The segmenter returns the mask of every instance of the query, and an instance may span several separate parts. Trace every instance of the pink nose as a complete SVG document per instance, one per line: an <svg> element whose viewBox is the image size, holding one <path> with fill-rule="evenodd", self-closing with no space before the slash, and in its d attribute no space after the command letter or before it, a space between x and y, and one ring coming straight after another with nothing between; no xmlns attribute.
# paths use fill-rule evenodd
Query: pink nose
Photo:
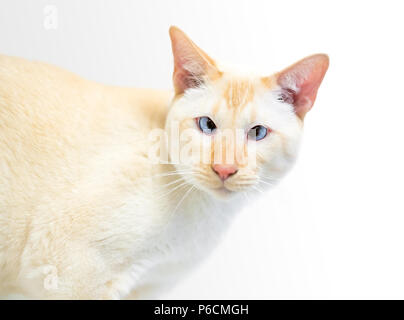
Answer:
<svg viewBox="0 0 404 320"><path fill-rule="evenodd" d="M235 174L238 171L236 166L232 165L228 165L216 164L212 166L213 171L218 174L218 175L223 181L230 177L230 176Z"/></svg>

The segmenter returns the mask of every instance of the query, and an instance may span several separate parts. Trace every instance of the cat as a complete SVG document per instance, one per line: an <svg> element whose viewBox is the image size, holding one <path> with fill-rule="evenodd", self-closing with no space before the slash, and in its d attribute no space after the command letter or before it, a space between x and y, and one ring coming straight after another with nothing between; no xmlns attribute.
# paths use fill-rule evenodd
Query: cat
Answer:
<svg viewBox="0 0 404 320"><path fill-rule="evenodd" d="M173 91L114 87L92 82L54 66L13 57L0 56L0 294L3 298L20 297L31 299L140 299L156 297L173 286L214 248L238 211L262 190L269 189L291 168L297 155L305 115L311 108L329 63L328 55L322 54L312 55L271 76L247 76L224 70L175 26L169 30L174 58ZM235 142L241 151L241 159L227 149L222 129L241 132L241 138ZM190 161L192 155L182 149L198 149L205 160ZM193 132L192 140L177 140L176 133ZM161 139L151 138L151 132L157 132ZM222 151L221 161L216 161L216 154ZM150 152L157 145L158 152ZM173 154L179 151L183 158Z"/></svg>

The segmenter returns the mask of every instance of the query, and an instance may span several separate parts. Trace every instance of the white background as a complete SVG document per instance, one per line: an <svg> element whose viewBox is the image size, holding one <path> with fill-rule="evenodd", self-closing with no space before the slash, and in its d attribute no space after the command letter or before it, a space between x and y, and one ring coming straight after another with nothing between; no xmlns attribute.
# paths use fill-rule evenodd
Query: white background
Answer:
<svg viewBox="0 0 404 320"><path fill-rule="evenodd" d="M403 124L404 108L402 88L404 82L403 9L398 1L233 1L166 1L99 1L29 1L2 0L0 4L0 53L54 63L93 80L116 85L163 88L171 87L172 60L168 31L169 25L177 25L214 58L223 61L248 66L264 75L279 70L307 55L319 52L329 53L331 63L314 107L306 119L305 137L298 163L290 174L279 186L242 212L221 245L201 267L165 297L172 298L404 298L404 222L403 183L404 179ZM47 29L44 24L47 5L56 5L58 16L56 29Z"/></svg>

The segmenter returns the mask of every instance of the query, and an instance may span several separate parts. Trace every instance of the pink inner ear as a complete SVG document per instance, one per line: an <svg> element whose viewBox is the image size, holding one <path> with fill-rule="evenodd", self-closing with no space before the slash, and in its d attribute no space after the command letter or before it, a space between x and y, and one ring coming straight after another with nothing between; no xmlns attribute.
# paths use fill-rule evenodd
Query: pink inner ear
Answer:
<svg viewBox="0 0 404 320"><path fill-rule="evenodd" d="M303 112L304 114L308 112L314 104L319 86L320 86L323 75L320 76L319 72L312 72L309 78L302 82L301 87L300 85L300 90L297 94L295 104L296 112L300 114Z"/></svg>
<svg viewBox="0 0 404 320"><path fill-rule="evenodd" d="M278 79L278 83L285 91L293 91L293 102L296 114L302 119L303 119L305 115L312 107L316 98L318 89L327 70L329 62L328 56L321 54L311 56L302 60L288 68L279 74Z"/></svg>
<svg viewBox="0 0 404 320"><path fill-rule="evenodd" d="M200 78L199 78L195 75L193 75L189 72L183 69L179 69L179 70L174 72L174 82L176 86L177 93L181 93L185 91L186 89L191 88L195 88L199 86L200 86L203 81L202 77Z"/></svg>
<svg viewBox="0 0 404 320"><path fill-rule="evenodd" d="M175 89L177 94L181 94L187 89L197 87L207 78L216 76L219 72L216 67L214 61L203 51L192 42L182 31L175 27L170 27L170 35L172 43L172 49L174 57L174 73L173 77Z"/></svg>

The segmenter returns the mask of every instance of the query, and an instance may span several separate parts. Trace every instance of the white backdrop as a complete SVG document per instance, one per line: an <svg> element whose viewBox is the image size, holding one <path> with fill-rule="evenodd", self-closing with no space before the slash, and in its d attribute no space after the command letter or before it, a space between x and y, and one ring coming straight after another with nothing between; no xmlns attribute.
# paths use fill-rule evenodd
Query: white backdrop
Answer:
<svg viewBox="0 0 404 320"><path fill-rule="evenodd" d="M251 67L264 75L278 70L309 54L323 52L330 54L330 68L321 87L314 109L307 116L304 141L299 160L292 172L278 187L242 212L220 246L202 266L165 297L172 298L404 298L404 220L403 187L404 172L403 129L404 106L402 93L404 66L403 19L400 1L266 1L168 0L110 1L58 1L1 0L0 5L0 52L57 64L90 79L115 85L166 88L171 86L172 61L168 30L171 23L178 26L215 59ZM48 15L56 11L56 20Z"/></svg>

